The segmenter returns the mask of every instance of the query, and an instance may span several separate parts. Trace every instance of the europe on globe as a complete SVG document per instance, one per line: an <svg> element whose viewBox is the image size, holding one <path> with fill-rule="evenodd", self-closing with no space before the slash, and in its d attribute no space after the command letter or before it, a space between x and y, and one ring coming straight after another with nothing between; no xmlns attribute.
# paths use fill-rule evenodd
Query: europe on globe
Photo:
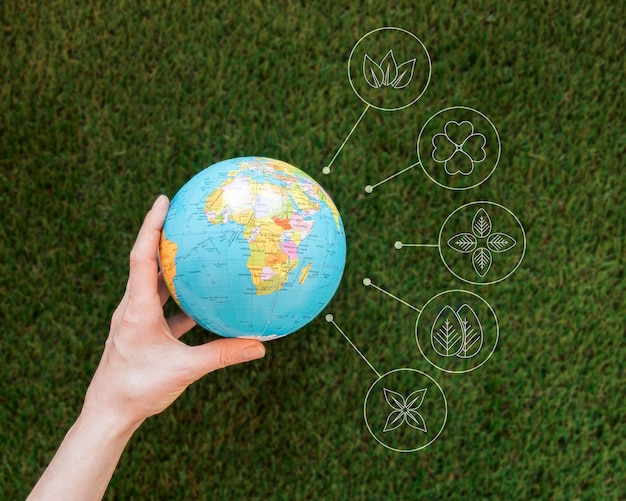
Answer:
<svg viewBox="0 0 626 501"><path fill-rule="evenodd" d="M159 261L163 276L171 295L183 311L204 328L221 336L250 338L264 341L284 336L294 332L315 318L328 304L338 288L344 270L346 255L346 237L341 217L332 199L314 179L299 169L283 161L260 157L240 157L219 162L201 171L188 181L173 198L163 226L159 250Z"/></svg>

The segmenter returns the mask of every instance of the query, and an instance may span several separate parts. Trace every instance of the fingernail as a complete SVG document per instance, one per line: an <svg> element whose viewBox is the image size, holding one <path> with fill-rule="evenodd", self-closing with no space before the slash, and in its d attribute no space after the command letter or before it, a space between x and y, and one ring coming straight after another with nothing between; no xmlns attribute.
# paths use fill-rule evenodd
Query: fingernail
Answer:
<svg viewBox="0 0 626 501"><path fill-rule="evenodd" d="M165 195L161 194L162 195L159 195L153 204L153 208L155 208L161 205L167 201L167 197Z"/></svg>
<svg viewBox="0 0 626 501"><path fill-rule="evenodd" d="M243 349L241 353L243 361L249 361L261 358L265 355L265 351L264 347L256 345L252 345L254 346L249 346Z"/></svg>

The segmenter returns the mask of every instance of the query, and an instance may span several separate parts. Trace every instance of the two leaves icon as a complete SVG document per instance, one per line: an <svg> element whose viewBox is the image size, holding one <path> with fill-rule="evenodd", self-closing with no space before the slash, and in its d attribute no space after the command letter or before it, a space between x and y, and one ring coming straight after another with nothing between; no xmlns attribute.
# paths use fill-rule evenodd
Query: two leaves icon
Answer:
<svg viewBox="0 0 626 501"><path fill-rule="evenodd" d="M440 356L447 357L471 358L477 354L482 347L484 335L482 326L474 310L468 304L464 304L456 310L447 305L441 309L431 328L431 344L433 348Z"/></svg>

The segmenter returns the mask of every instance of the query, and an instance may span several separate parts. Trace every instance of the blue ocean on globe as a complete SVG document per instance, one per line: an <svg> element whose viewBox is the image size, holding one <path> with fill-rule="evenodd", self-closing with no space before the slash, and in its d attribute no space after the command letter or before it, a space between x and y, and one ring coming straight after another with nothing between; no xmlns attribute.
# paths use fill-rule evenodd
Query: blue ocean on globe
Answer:
<svg viewBox="0 0 626 501"><path fill-rule="evenodd" d="M329 195L313 178L295 167L282 161L260 157L241 157L222 161L204 169L187 182L173 198L163 227L159 256L163 276L172 296L183 310L202 327L222 336L251 338L265 341L293 333L312 320L326 307L339 287L346 261L346 237L340 214Z"/></svg>

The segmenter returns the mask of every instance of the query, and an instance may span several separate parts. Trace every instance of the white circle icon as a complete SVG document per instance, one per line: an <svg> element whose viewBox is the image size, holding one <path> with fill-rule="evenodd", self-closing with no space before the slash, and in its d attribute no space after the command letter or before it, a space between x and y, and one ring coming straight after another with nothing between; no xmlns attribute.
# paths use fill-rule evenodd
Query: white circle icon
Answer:
<svg viewBox="0 0 626 501"><path fill-rule="evenodd" d="M440 436L446 424L448 412L447 400L441 386L429 375L419 370L408 368L400 368L388 372L380 376L369 388L364 403L364 417L367 428L374 439L383 446L396 452L416 452L429 446Z"/></svg>
<svg viewBox="0 0 626 501"><path fill-rule="evenodd" d="M475 285L490 285L501 281L512 275L520 265L525 255L527 242L524 229L519 219L507 208L497 203L488 201L479 201L466 204L458 208L447 217L439 231L438 246L440 256L448 271L465 282Z"/></svg>
<svg viewBox="0 0 626 501"><path fill-rule="evenodd" d="M450 290L439 293L428 301L421 310L416 321L415 332L418 349L425 359L435 367L447 373L458 374L470 372L485 364L495 351L499 337L499 324L494 311L484 299L470 291Z"/></svg>
<svg viewBox="0 0 626 501"><path fill-rule="evenodd" d="M501 144L498 132L492 121L480 111L464 106L453 106L435 113L423 126L417 139L417 155L419 163L427 176L438 185L451 190L465 190L473 188L485 182L495 170L499 162L501 154Z"/></svg>
<svg viewBox="0 0 626 501"><path fill-rule="evenodd" d="M351 87L359 99L368 105L382 111L394 111L403 109L415 103L424 93L430 81L432 70L430 57L426 48L419 38L405 29L394 27L383 27L371 31L362 37L353 47L348 60L348 76Z"/></svg>

